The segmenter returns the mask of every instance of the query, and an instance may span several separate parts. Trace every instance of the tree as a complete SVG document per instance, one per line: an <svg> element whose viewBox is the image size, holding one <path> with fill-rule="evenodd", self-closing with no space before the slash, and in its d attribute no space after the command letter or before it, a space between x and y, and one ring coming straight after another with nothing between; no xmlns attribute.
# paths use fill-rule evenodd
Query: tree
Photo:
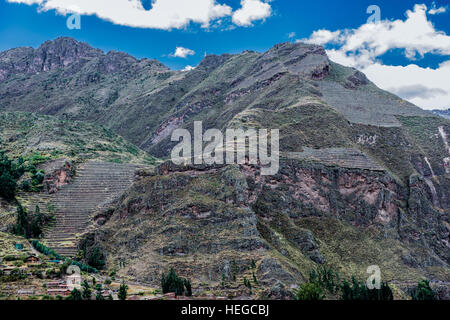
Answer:
<svg viewBox="0 0 450 320"><path fill-rule="evenodd" d="M414 293L412 295L413 300L435 300L435 294L431 287L430 286L429 280L420 280L416 288Z"/></svg>
<svg viewBox="0 0 450 320"><path fill-rule="evenodd" d="M254 272L252 272L253 280L255 284L259 284L258 283L256 276Z"/></svg>
<svg viewBox="0 0 450 320"><path fill-rule="evenodd" d="M89 284L87 280L84 280L84 282L82 284L83 289L82 294L83 299L86 300L90 300L92 296L92 292L90 288Z"/></svg>
<svg viewBox="0 0 450 320"><path fill-rule="evenodd" d="M28 215L26 209L23 208L19 202L17 209L17 216L16 220L15 233L18 235L28 237L28 231L29 227L28 224Z"/></svg>
<svg viewBox="0 0 450 320"><path fill-rule="evenodd" d="M16 170L17 165L13 164L5 154L4 151L0 151L0 196L8 200L12 200L14 198L16 190L16 181L21 175L21 174L23 168L22 165L20 170Z"/></svg>
<svg viewBox="0 0 450 320"><path fill-rule="evenodd" d="M100 301L105 300L105 299L102 293L102 286L101 284L97 284L96 287L96 300Z"/></svg>
<svg viewBox="0 0 450 320"><path fill-rule="evenodd" d="M105 265L104 256L104 255L98 247L95 247L89 255L87 259L87 263L92 266L100 269Z"/></svg>
<svg viewBox="0 0 450 320"><path fill-rule="evenodd" d="M166 293L173 292L178 296L182 296L185 290L185 288L184 290L185 285L184 281L176 274L173 268L171 268L167 277L163 273L161 281L161 285L163 293Z"/></svg>
<svg viewBox="0 0 450 320"><path fill-rule="evenodd" d="M71 292L69 296L68 295L67 300L74 300L79 301L77 300L82 300L82 295L80 291L78 289L74 288Z"/></svg>
<svg viewBox="0 0 450 320"><path fill-rule="evenodd" d="M2 196L6 199L8 200L12 200L14 198L16 189L16 182L12 176L8 171L3 171L5 172L0 173L0 196Z"/></svg>
<svg viewBox="0 0 450 320"><path fill-rule="evenodd" d="M122 284L121 284L119 289L118 296L119 300L126 300L127 296L127 293L128 287L123 281Z"/></svg>
<svg viewBox="0 0 450 320"><path fill-rule="evenodd" d="M188 279L184 279L184 285L186 289L185 294L187 296L192 296L192 289L190 281Z"/></svg>
<svg viewBox="0 0 450 320"><path fill-rule="evenodd" d="M42 233L42 228L46 220L43 214L41 214L40 209L38 205L36 205L35 212L33 216L30 228L30 236L36 238L38 238Z"/></svg>
<svg viewBox="0 0 450 320"><path fill-rule="evenodd" d="M390 287L386 282L382 282L380 289L368 289L366 285L357 281L353 276L351 285L348 281L344 280L341 289L342 293L341 300L370 300L374 301L393 300L393 293Z"/></svg>

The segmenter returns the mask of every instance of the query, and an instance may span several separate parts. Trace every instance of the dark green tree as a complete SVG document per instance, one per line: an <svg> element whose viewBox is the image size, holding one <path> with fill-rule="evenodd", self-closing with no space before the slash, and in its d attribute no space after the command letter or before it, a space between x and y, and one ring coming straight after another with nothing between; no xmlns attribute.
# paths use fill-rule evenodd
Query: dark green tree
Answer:
<svg viewBox="0 0 450 320"><path fill-rule="evenodd" d="M32 219L30 227L30 236L34 238L37 238L41 236L42 232L42 227L43 227L45 223L45 219L44 215L40 212L40 209L38 205L36 205L35 212Z"/></svg>
<svg viewBox="0 0 450 320"><path fill-rule="evenodd" d="M192 287L190 281L188 279L184 279L184 285L186 290L185 291L185 295L188 296L192 296Z"/></svg>
<svg viewBox="0 0 450 320"><path fill-rule="evenodd" d="M87 280L84 280L82 284L82 289L83 287L82 294L82 298L85 300L90 300L92 296L92 292L90 288L89 284Z"/></svg>
<svg viewBox="0 0 450 320"><path fill-rule="evenodd" d="M258 283L256 276L254 272L252 272L253 280L255 284L259 284Z"/></svg>
<svg viewBox="0 0 450 320"><path fill-rule="evenodd" d="M162 277L161 281L161 285L163 293L175 292L176 296L181 296L183 295L185 290L184 287L184 282L176 273L173 268L171 268L168 275L163 274Z"/></svg>
<svg viewBox="0 0 450 320"><path fill-rule="evenodd" d="M412 295L413 300L435 300L435 294L431 287L430 286L429 280L420 280L415 290Z"/></svg>
<svg viewBox="0 0 450 320"><path fill-rule="evenodd" d="M127 296L127 293L128 287L123 281L122 284L121 284L119 289L118 296L119 300L126 300Z"/></svg>
<svg viewBox="0 0 450 320"><path fill-rule="evenodd" d="M100 301L105 300L104 295L103 297L102 291L103 289L101 284L97 284L96 287L96 300Z"/></svg>
<svg viewBox="0 0 450 320"><path fill-rule="evenodd" d="M90 254L88 255L87 262L90 265L96 268L102 269L105 264L104 257L104 255L99 248L100 247L94 247L94 248Z"/></svg>
<svg viewBox="0 0 450 320"><path fill-rule="evenodd" d="M0 196L8 200L12 200L14 198L16 189L16 179L20 177L19 172L15 171L15 167L11 161L4 152L5 151L0 151Z"/></svg>
<svg viewBox="0 0 450 320"><path fill-rule="evenodd" d="M28 237L29 233L28 216L26 209L23 208L19 202L17 209L17 214L15 230L15 234L26 237Z"/></svg>
<svg viewBox="0 0 450 320"><path fill-rule="evenodd" d="M67 300L73 300L77 301L82 300L82 294L78 289L74 288L71 292L69 296L68 295Z"/></svg>

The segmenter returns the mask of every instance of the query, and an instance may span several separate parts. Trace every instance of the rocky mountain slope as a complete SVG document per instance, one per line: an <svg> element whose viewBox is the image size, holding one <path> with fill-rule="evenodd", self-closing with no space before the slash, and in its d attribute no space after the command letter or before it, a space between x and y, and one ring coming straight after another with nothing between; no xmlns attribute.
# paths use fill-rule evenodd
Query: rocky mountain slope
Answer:
<svg viewBox="0 0 450 320"><path fill-rule="evenodd" d="M39 49L19 48L0 53L0 111L25 111L56 116L63 121L80 121L101 124L120 134L154 156L166 158L172 149L171 132L180 127L192 129L194 120L202 120L204 128L280 128L281 169L276 176L261 177L258 166L176 167L167 162L153 171L142 171L134 185L106 210L97 211L97 226L80 245L86 251L100 248L105 255L108 269L130 278L158 285L161 273L171 266L184 276L190 276L197 291L227 292L235 296L244 295L241 279L252 276L250 265L254 259L260 286L253 294L263 297L289 297L289 289L305 280L310 270L319 265L328 265L348 277L354 274L363 278L368 265L379 265L386 280L396 282L399 288L422 277L448 284L450 278L449 211L449 181L450 150L448 146L449 121L431 114L375 86L361 72L331 62L320 46L286 43L278 45L263 53L247 51L236 55L207 56L193 71L173 71L154 60L138 60L124 53L110 52L106 54L68 37L44 43Z"/></svg>
<svg viewBox="0 0 450 320"><path fill-rule="evenodd" d="M42 185L33 190L24 190L22 183L30 177L26 173L19 179L16 200L32 214L38 205L42 214L54 215L55 221L46 227L42 241L59 253L75 256L77 252L77 237L86 232L91 224L91 214L120 195L132 184L135 170L139 167L154 165L156 160L132 144L108 129L94 124L76 121L63 120L50 116L18 112L0 112L0 150L4 151L10 159L23 158L26 166L34 166L39 170L43 170L45 175ZM16 219L16 202L0 201L0 231L10 230Z"/></svg>

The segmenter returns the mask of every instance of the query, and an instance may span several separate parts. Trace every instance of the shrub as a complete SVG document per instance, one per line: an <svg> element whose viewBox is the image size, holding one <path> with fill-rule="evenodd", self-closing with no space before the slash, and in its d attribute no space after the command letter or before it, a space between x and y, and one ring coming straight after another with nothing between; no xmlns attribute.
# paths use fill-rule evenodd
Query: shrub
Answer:
<svg viewBox="0 0 450 320"><path fill-rule="evenodd" d="M431 287L430 286L429 280L420 280L418 283L416 288L412 294L412 299L415 300L435 300L435 294Z"/></svg>
<svg viewBox="0 0 450 320"><path fill-rule="evenodd" d="M323 291L323 290L320 284L316 282L309 282L301 285L297 292L296 291L296 296L298 300L321 300L325 297Z"/></svg>
<svg viewBox="0 0 450 320"><path fill-rule="evenodd" d="M338 274L330 269L323 266L321 266L316 270L312 270L310 273L309 281L317 283L322 287L328 290L328 292L332 294L339 290L339 286L340 278Z"/></svg>
<svg viewBox="0 0 450 320"><path fill-rule="evenodd" d="M121 284L119 289L118 296L119 300L126 300L127 296L127 293L128 287L123 281L122 284Z"/></svg>

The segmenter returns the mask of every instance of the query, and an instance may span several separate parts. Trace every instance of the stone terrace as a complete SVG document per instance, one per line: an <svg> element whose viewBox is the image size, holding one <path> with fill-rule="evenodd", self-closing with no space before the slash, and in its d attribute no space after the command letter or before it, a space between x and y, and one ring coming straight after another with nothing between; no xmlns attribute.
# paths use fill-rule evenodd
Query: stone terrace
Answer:
<svg viewBox="0 0 450 320"><path fill-rule="evenodd" d="M73 180L70 184L63 186L56 194L45 194L41 193L35 194L20 194L21 198L25 200L31 212L37 204L43 212L49 212L50 203L54 208L55 222L45 229L43 242L58 253L65 256L74 256L77 252L77 243L80 236L89 229L92 215L96 210L107 205L122 194L133 183L134 173L140 166L125 164L118 164L106 162L88 162L77 167L77 173Z"/></svg>
<svg viewBox="0 0 450 320"><path fill-rule="evenodd" d="M356 149L350 148L338 148L316 149L307 148L305 147L303 152L288 152L285 156L290 159L311 160L317 161L325 164L326 165L336 165L347 168L351 168L364 169L378 171L384 171L384 168L377 164L362 152Z"/></svg>

